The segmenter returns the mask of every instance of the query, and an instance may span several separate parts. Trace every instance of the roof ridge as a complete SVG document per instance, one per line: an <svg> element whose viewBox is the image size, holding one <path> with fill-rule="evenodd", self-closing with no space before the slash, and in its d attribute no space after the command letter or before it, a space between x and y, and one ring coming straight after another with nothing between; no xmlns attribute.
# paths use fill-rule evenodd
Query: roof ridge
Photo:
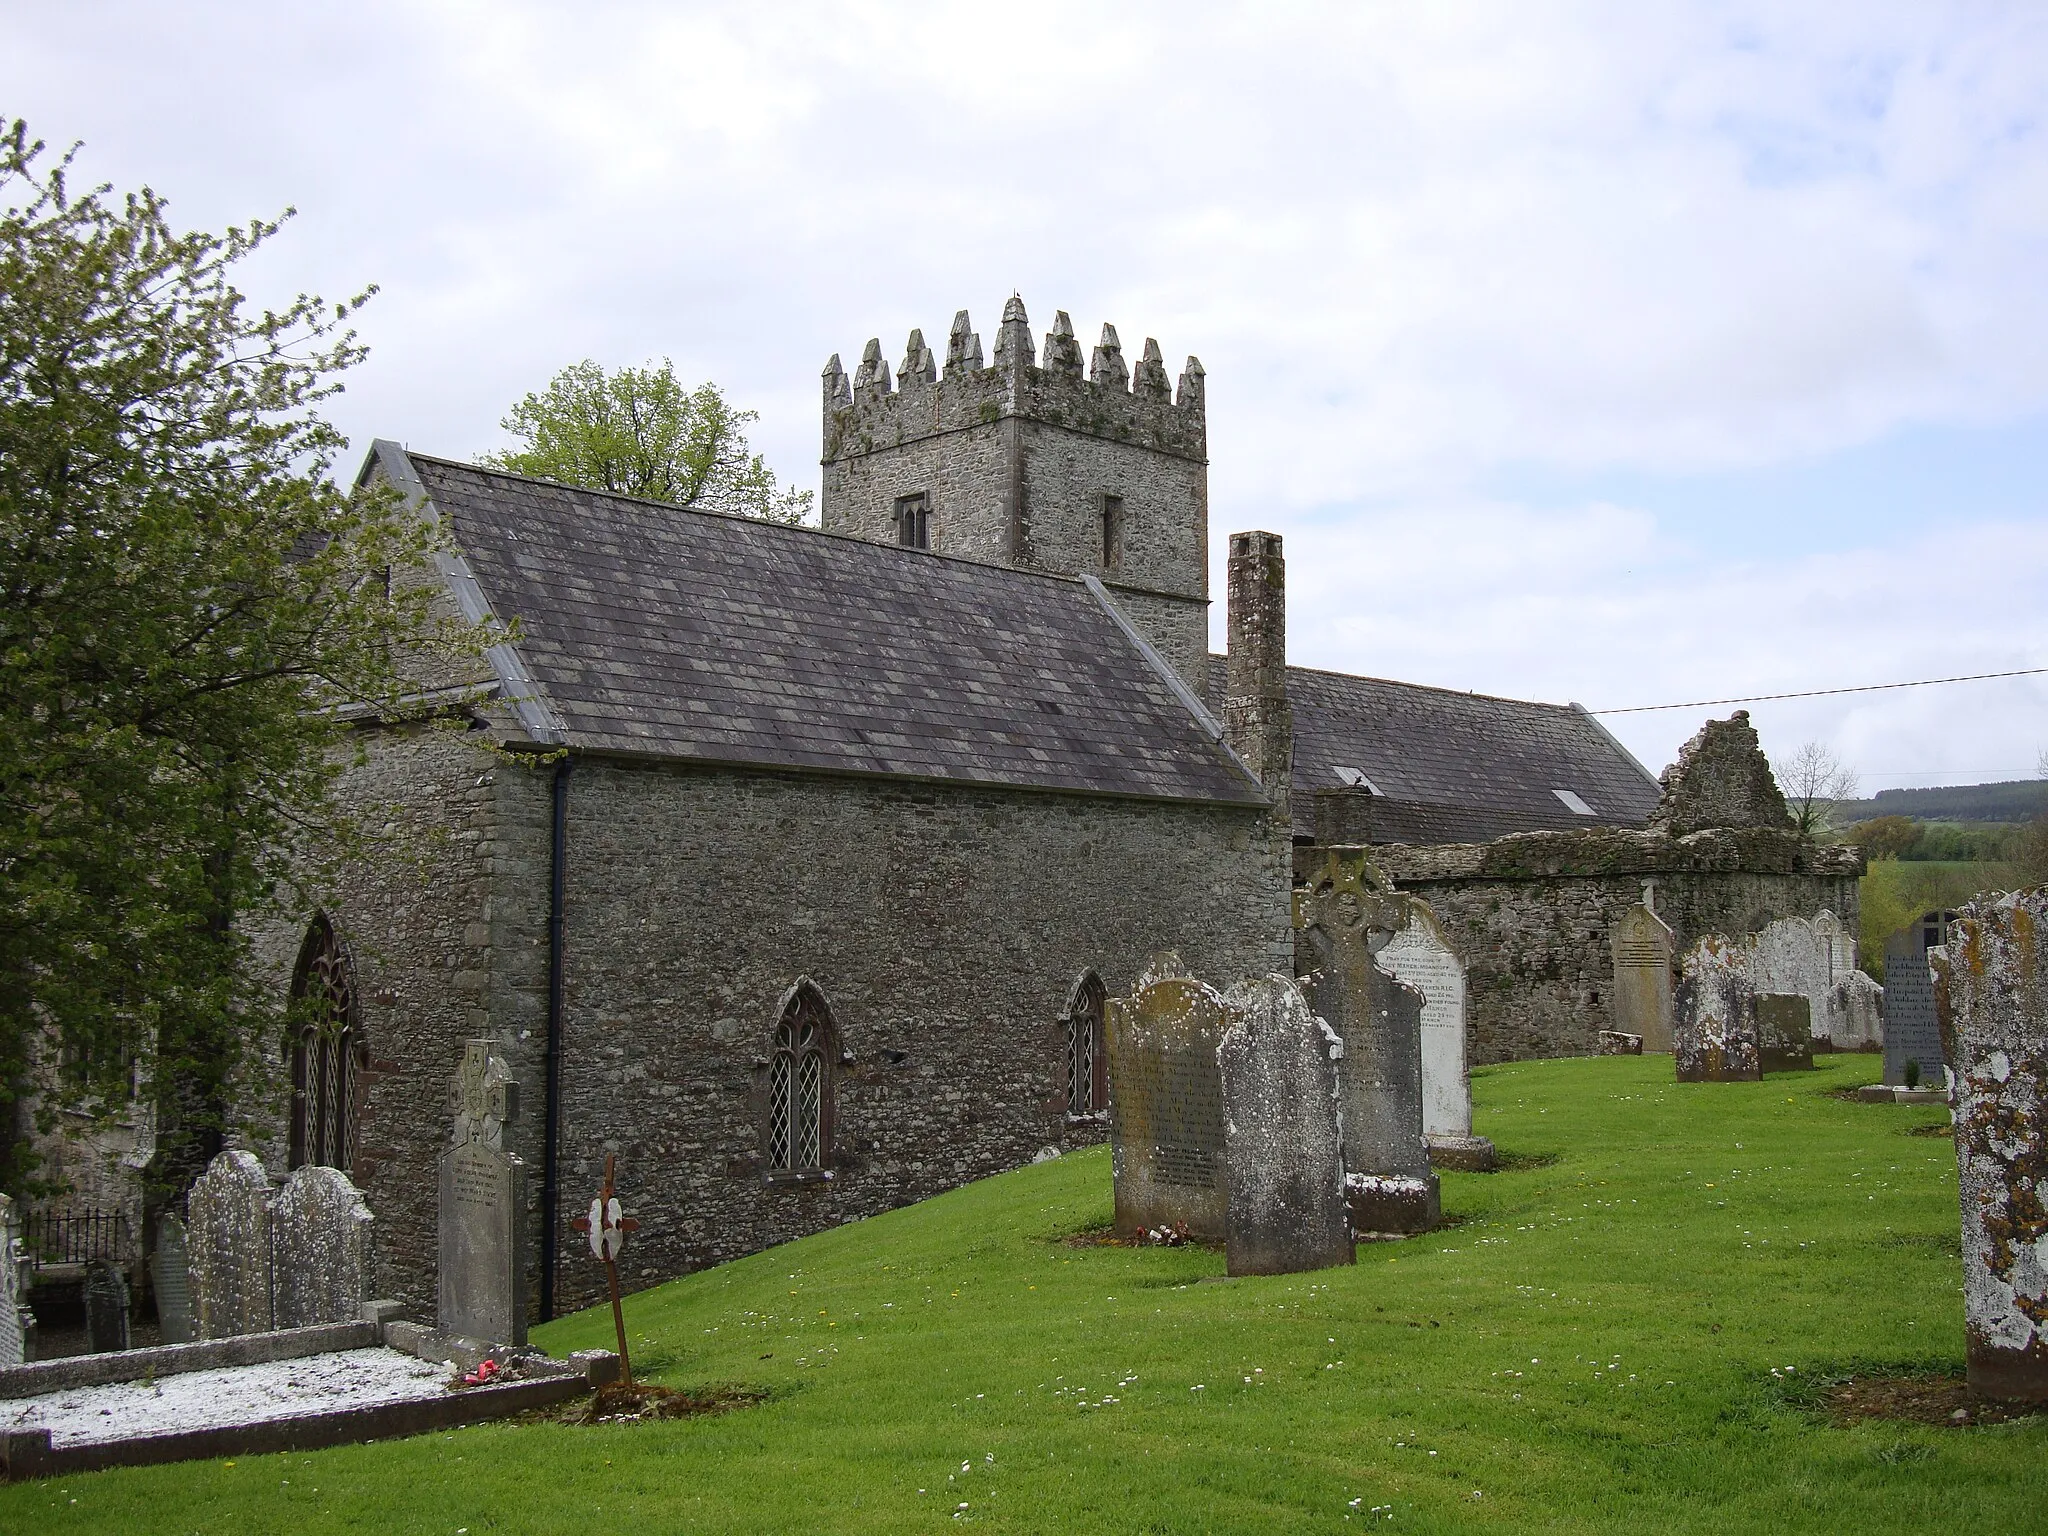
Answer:
<svg viewBox="0 0 2048 1536"><path fill-rule="evenodd" d="M1440 694L1447 697L1517 705L1556 711L1565 714L1583 713L1570 703L1556 704L1548 702L1412 682L1366 674L1359 674L1289 663L1288 670L1310 673L1352 681L1377 683L1398 688Z"/></svg>

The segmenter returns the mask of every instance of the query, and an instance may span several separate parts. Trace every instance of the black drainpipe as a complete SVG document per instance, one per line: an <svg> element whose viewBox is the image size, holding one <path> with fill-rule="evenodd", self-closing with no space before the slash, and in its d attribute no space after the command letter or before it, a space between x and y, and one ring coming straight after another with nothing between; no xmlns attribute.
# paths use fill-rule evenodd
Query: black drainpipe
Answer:
<svg viewBox="0 0 2048 1536"><path fill-rule="evenodd" d="M554 1319L559 1215L558 1162L559 1151L561 1054L565 995L564 934L568 791L571 762L565 755L556 765L552 780L552 823L548 931L549 984L546 1025L543 1170L541 1198L541 1264L539 1310L542 1322Z"/></svg>

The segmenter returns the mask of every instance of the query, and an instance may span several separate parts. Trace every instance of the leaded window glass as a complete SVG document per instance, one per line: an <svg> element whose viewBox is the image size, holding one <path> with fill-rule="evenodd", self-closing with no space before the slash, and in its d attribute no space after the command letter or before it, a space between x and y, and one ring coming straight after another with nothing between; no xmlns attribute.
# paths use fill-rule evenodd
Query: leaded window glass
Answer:
<svg viewBox="0 0 2048 1536"><path fill-rule="evenodd" d="M806 982L793 994L777 1026L768 1082L768 1135L770 1168L779 1171L823 1170L829 1164L832 1109L832 1067L836 1051L834 1026L822 995Z"/></svg>
<svg viewBox="0 0 2048 1536"><path fill-rule="evenodd" d="M317 916L302 947L291 998L290 1064L292 1091L287 1163L292 1167L312 1164L351 1169L354 1159L361 1090L360 1076L367 1054L359 1016L352 960L329 918Z"/></svg>
<svg viewBox="0 0 2048 1536"><path fill-rule="evenodd" d="M1092 970L1076 986L1063 1022L1065 1054L1065 1079L1067 1110L1070 1115L1091 1115L1105 1111L1108 1105L1107 1063L1104 1036L1106 989Z"/></svg>

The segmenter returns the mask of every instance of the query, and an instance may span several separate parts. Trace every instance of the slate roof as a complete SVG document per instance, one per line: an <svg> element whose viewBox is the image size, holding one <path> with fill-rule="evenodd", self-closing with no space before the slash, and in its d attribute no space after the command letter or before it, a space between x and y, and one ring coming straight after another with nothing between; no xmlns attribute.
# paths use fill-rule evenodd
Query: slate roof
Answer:
<svg viewBox="0 0 2048 1536"><path fill-rule="evenodd" d="M1257 805L1264 796L1080 582L572 488L378 446L379 462L401 479L409 469L451 533L492 612L522 625L511 667L523 666L570 748L700 761L899 775L1076 792Z"/></svg>
<svg viewBox="0 0 2048 1536"><path fill-rule="evenodd" d="M1292 805L1296 836L1315 835L1314 790L1342 785L1339 766L1364 774L1383 796L1371 805L1372 840L1377 843L1464 843L1484 841L1513 832L1605 825L1641 827L1658 802L1659 786L1643 767L1577 706L1526 702L1290 666L1288 685L1295 735ZM1213 656L1208 697L1220 701L1224 687L1224 658ZM1576 814L1552 792L1560 788L1575 794L1593 810L1591 815Z"/></svg>

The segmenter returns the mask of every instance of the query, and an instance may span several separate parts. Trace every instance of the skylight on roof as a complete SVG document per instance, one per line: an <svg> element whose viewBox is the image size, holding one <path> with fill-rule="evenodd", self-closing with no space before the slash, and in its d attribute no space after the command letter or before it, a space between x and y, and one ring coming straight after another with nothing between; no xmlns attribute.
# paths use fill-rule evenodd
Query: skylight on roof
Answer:
<svg viewBox="0 0 2048 1536"><path fill-rule="evenodd" d="M1364 789L1371 795L1382 797L1383 793L1375 783L1358 768L1336 764L1332 770L1337 778L1347 786Z"/></svg>
<svg viewBox="0 0 2048 1536"><path fill-rule="evenodd" d="M1571 790L1554 788L1552 792L1565 807L1577 815L1588 816L1597 814L1584 799Z"/></svg>

